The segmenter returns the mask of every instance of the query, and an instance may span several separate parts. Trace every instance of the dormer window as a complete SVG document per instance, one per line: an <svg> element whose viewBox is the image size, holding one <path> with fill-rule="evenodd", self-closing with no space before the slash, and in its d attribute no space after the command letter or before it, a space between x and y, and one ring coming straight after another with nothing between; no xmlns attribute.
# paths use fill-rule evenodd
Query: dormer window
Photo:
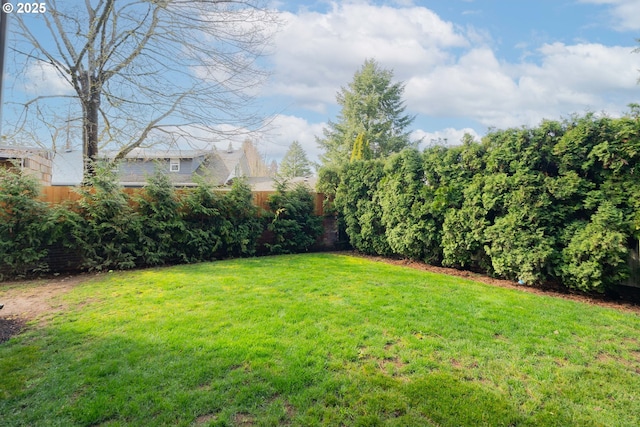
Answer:
<svg viewBox="0 0 640 427"><path fill-rule="evenodd" d="M180 159L170 159L170 172L179 172L180 170Z"/></svg>

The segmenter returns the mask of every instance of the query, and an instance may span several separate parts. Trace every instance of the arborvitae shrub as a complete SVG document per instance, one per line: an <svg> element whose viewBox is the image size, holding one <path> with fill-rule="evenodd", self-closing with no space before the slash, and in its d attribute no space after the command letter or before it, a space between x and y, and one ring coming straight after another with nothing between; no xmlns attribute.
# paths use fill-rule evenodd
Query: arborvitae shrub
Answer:
<svg viewBox="0 0 640 427"><path fill-rule="evenodd" d="M272 254L283 254L307 251L315 242L322 231L322 219L314 214L315 205L313 196L308 188L303 184L298 184L288 190L286 181L277 184L276 192L269 197L268 203L271 213L268 217L270 221L267 228L273 233L274 238L273 243L266 243L267 247Z"/></svg>
<svg viewBox="0 0 640 427"><path fill-rule="evenodd" d="M610 203L605 201L598 209L586 226L578 228L568 245L562 252L563 262L561 266L562 277L568 287L590 292L604 292L621 283L629 276L629 267L627 263L629 251L626 246L627 237L621 230L623 222L623 213Z"/></svg>
<svg viewBox="0 0 640 427"><path fill-rule="evenodd" d="M351 245L356 249L364 253L379 255L389 255L393 253L388 243L382 221L382 209L379 198L378 187L384 175L384 160L378 159L374 160L357 160L345 166L340 173L340 182L337 188L334 205L344 219L345 229Z"/></svg>
<svg viewBox="0 0 640 427"><path fill-rule="evenodd" d="M261 221L258 216L258 208L254 205L251 189L245 180L241 179L236 179L233 183L230 191L224 195L222 206L223 214L227 220L222 237L223 237L223 253L228 257L246 256L255 254L256 250L257 242L263 231L263 226Z"/></svg>
<svg viewBox="0 0 640 427"><path fill-rule="evenodd" d="M223 213L224 209L222 196L214 191L210 184L201 179L195 188L188 190L182 201L181 210L185 228L185 232L182 239L178 244L182 245L182 261L189 263L216 259L220 255L223 247L223 233L229 233L231 227Z"/></svg>
<svg viewBox="0 0 640 427"><path fill-rule="evenodd" d="M87 246L83 249L88 255L84 266L91 270L120 269L132 268L138 265L141 254L140 244L142 237L140 216L133 209L130 202L130 198L119 184L117 176L110 164L95 164L96 175L88 179L89 186L80 189L81 198L78 202L78 213L87 223L87 233L83 243Z"/></svg>
<svg viewBox="0 0 640 427"><path fill-rule="evenodd" d="M166 172L159 170L149 177L142 193L136 198L137 208L141 222L142 238L140 250L142 264L149 265L156 265L168 263L174 263L184 259L182 241L186 232L186 227L180 212L180 204L174 188Z"/></svg>
<svg viewBox="0 0 640 427"><path fill-rule="evenodd" d="M47 254L47 247L48 208L47 204L39 200L40 192L40 185L34 177L23 173L17 165L15 168L0 168L0 279L7 277L13 278L26 276L33 273L46 270L47 266L44 260Z"/></svg>

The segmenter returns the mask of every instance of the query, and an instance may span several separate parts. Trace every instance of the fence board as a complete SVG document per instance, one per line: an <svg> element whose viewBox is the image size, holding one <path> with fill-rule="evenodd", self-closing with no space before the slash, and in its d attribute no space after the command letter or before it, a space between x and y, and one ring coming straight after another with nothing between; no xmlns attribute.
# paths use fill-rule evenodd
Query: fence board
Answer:
<svg viewBox="0 0 640 427"><path fill-rule="evenodd" d="M53 204L60 204L66 201L72 201L80 199L80 195L74 190L79 187L65 186L43 186L41 200ZM275 191L252 191L253 199L253 204L266 210L268 209L268 197ZM324 216L323 202L324 198L324 193L313 193L315 204L314 211L317 216ZM143 190L142 188L130 188L128 187L123 189L128 195L132 196ZM179 189L179 193L190 191L187 189Z"/></svg>

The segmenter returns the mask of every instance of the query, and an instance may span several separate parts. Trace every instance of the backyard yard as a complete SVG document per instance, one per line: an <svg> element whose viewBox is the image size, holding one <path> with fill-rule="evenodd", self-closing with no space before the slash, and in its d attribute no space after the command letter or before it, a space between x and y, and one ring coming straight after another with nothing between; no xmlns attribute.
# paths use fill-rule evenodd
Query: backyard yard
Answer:
<svg viewBox="0 0 640 427"><path fill-rule="evenodd" d="M0 344L0 411L3 426L101 425L254 426L367 426L382 425L405 426L640 426L640 316L635 312L490 285L480 282L342 254L307 254L245 259L83 276L49 285L42 281L0 284L0 303L7 305L0 314L20 327L18 314L29 317L24 332Z"/></svg>

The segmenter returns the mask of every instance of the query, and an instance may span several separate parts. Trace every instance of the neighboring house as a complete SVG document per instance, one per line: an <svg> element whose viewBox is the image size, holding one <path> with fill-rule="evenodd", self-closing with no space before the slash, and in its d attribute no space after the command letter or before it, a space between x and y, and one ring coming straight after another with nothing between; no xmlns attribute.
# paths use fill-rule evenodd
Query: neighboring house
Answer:
<svg viewBox="0 0 640 427"><path fill-rule="evenodd" d="M35 176L42 185L51 185L52 179L52 154L49 150L38 148L8 146L0 146L0 167L7 168L19 167L25 173Z"/></svg>
<svg viewBox="0 0 640 427"><path fill-rule="evenodd" d="M133 150L122 160L118 164L118 171L121 185L128 187L140 187L145 185L148 177L154 173L157 168L166 171L174 185L184 187L197 185L195 177L199 176L216 186L222 186L229 185L234 178L242 176L248 177L256 175L255 160L248 160L244 143L242 149L234 149L230 143L226 150L219 150L215 148L204 150L160 150L137 148ZM53 185L79 185L82 180L82 153L78 151L67 151L63 153L57 153L54 159L54 174ZM106 160L113 160L118 152L114 151L102 151L99 156Z"/></svg>
<svg viewBox="0 0 640 427"><path fill-rule="evenodd" d="M147 178L157 169L167 172L170 179L177 186L192 186L197 185L195 177L199 176L216 186L222 186L230 184L233 179L237 177L250 175L250 169L245 155L242 150L235 150L231 147L225 151L214 150L155 150L138 148L131 151L118 165L118 172L122 185L130 187L144 186ZM102 156L106 159L112 160L118 152L103 152Z"/></svg>

